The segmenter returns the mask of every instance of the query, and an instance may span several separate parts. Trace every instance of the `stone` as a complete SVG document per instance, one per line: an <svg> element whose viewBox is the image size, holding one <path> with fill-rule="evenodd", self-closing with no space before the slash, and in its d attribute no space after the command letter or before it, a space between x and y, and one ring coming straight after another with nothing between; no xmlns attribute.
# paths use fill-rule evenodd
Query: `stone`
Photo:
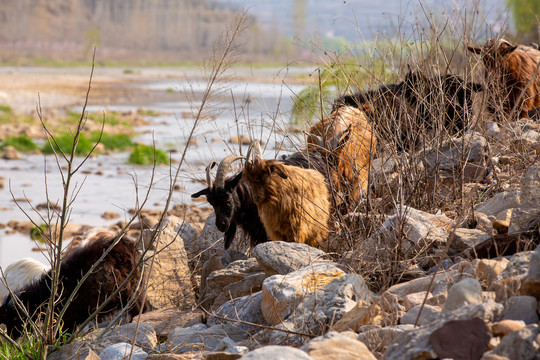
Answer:
<svg viewBox="0 0 540 360"><path fill-rule="evenodd" d="M131 344L123 342L111 345L107 347L98 355L101 360L121 360L129 358L133 360L145 360L149 355L140 348L136 346L133 346L133 350Z"/></svg>
<svg viewBox="0 0 540 360"><path fill-rule="evenodd" d="M500 258L498 259L480 259L476 266L476 279L486 288L491 288L491 284L501 278L500 275L506 268L509 262L509 260L505 258Z"/></svg>
<svg viewBox="0 0 540 360"><path fill-rule="evenodd" d="M502 320L492 324L491 329L494 336L505 336L513 332L521 329L526 327L525 321L521 320Z"/></svg>
<svg viewBox="0 0 540 360"><path fill-rule="evenodd" d="M453 249L457 251L462 251L480 244L485 241L491 238L491 234L486 233L483 231L475 229L457 228L454 234L454 238L450 246Z"/></svg>
<svg viewBox="0 0 540 360"><path fill-rule="evenodd" d="M200 310L184 310L177 308L169 308L165 309L161 309L147 312L133 318L132 322L135 323L140 319L141 322L151 326L155 329L156 334L158 338L163 338L168 337L169 332L176 328L180 328L188 326L189 324L202 323L204 313Z"/></svg>
<svg viewBox="0 0 540 360"><path fill-rule="evenodd" d="M5 185L5 178L1 176L0 177L0 189L4 189Z"/></svg>
<svg viewBox="0 0 540 360"><path fill-rule="evenodd" d="M268 324L273 325L278 324L289 316L302 299L307 295L325 286L333 280L346 274L339 268L332 264L322 263L300 269L292 272L286 275L274 275L269 277L264 280L262 288L262 300L261 305L263 314Z"/></svg>
<svg viewBox="0 0 540 360"><path fill-rule="evenodd" d="M275 241L271 241L265 243L259 244L251 250L252 255L256 258L262 268L269 276L277 274L285 275L293 271L298 270L312 264L326 260L328 256L324 251L311 247L305 244L291 242Z"/></svg>
<svg viewBox="0 0 540 360"><path fill-rule="evenodd" d="M252 351L245 355L240 359L244 360L312 360L314 359L303 351L289 346L275 346L265 346Z"/></svg>
<svg viewBox="0 0 540 360"><path fill-rule="evenodd" d="M434 307L426 304L422 309L421 303L411 309L400 318L400 324L404 325L408 324L422 326L430 323L437 320L440 316L441 312L440 308ZM422 310L420 317L417 324L416 323L420 310Z"/></svg>
<svg viewBox="0 0 540 360"><path fill-rule="evenodd" d="M496 194L482 203L476 207L475 211L486 215L487 216L495 216L505 210L514 208L517 206L519 197L519 190L512 190L514 191L501 192Z"/></svg>
<svg viewBox="0 0 540 360"><path fill-rule="evenodd" d="M508 233L512 233L516 232L529 230L532 221L538 221L538 214L540 211L540 164L536 163L531 165L524 176L521 181L521 190L519 204L513 210Z"/></svg>
<svg viewBox="0 0 540 360"><path fill-rule="evenodd" d="M396 295L400 299L409 294L416 293L427 290L432 280L432 276L424 276L426 277L419 278L403 283L391 286L386 292ZM434 283L431 292L434 297L441 292L444 292L449 286L463 278L463 275L457 269L452 271L440 272L435 275Z"/></svg>
<svg viewBox="0 0 540 360"><path fill-rule="evenodd" d="M532 254L528 271L523 281L522 286L520 290L521 294L534 296L538 301L540 298L540 246L537 247Z"/></svg>
<svg viewBox="0 0 540 360"><path fill-rule="evenodd" d="M170 334L167 342L160 347L160 351L171 352L177 354L181 354L194 351L221 351L230 346L224 339L229 338L234 341L240 341L245 339L246 334L242 333L223 325L216 325L209 327L203 324L198 324L185 328L175 328Z"/></svg>
<svg viewBox="0 0 540 360"><path fill-rule="evenodd" d="M528 274L531 266L531 262L533 258L533 251L527 251L516 253L509 258L509 262L504 270L500 274L503 279L506 279L522 275Z"/></svg>
<svg viewBox="0 0 540 360"><path fill-rule="evenodd" d="M234 144L238 144L247 145L251 144L251 141L249 137L245 135L241 135L239 136L232 136L229 141L230 143Z"/></svg>
<svg viewBox="0 0 540 360"><path fill-rule="evenodd" d="M134 345L144 349L153 349L158 343L157 336L152 326L142 323L138 324L134 323L121 325L113 329L98 339L98 336L102 335L102 329L98 329L86 336L85 341L89 343L94 351L99 352L101 357L101 352L105 348L118 343L127 342L132 342L135 338Z"/></svg>
<svg viewBox="0 0 540 360"><path fill-rule="evenodd" d="M494 232L493 224L489 217L484 214L480 212L475 211L474 214L475 219L477 223L476 228L478 230L480 230L488 234L493 234Z"/></svg>
<svg viewBox="0 0 540 360"><path fill-rule="evenodd" d="M323 336L312 340L303 349L315 360L376 360L376 358L370 351L365 344L355 339L356 335L353 332L353 337L348 336L335 332L329 332Z"/></svg>
<svg viewBox="0 0 540 360"><path fill-rule="evenodd" d="M100 360L100 357L91 349L78 341L74 341L76 342L66 345L50 354L47 358L47 360Z"/></svg>
<svg viewBox="0 0 540 360"><path fill-rule="evenodd" d="M536 359L536 355L540 350L540 346L538 340L538 324L533 324L512 332L502 338L500 344L490 352L496 355L505 356L511 360L529 360Z"/></svg>
<svg viewBox="0 0 540 360"><path fill-rule="evenodd" d="M406 312L410 310L414 307L421 304L426 300L426 301L433 297L433 295L432 294L425 291L421 291L423 292L419 292L405 295L403 298L403 304L405 308Z"/></svg>
<svg viewBox="0 0 540 360"><path fill-rule="evenodd" d="M192 307L195 303L195 296L191 279L191 272L188 266L188 259L183 240L175 229L177 225L182 223L182 220L173 216L169 216L164 223L155 244L147 244L154 252L154 257L153 261L148 261L146 270L146 274L149 278L146 294L148 300L152 308L169 308L173 307L188 308ZM158 229L152 229L153 233Z"/></svg>
<svg viewBox="0 0 540 360"><path fill-rule="evenodd" d="M425 251L434 247L439 247L444 245L448 237L448 232L445 226L452 222L443 215L433 215L405 206L402 208L398 207L395 214L391 216L383 223L381 228L370 237L367 242L371 247L367 249L369 257L378 257L381 250L386 252L390 248L399 247L405 256L414 255L419 250Z"/></svg>
<svg viewBox="0 0 540 360"><path fill-rule="evenodd" d="M468 278L469 279L464 279L457 283L453 285L449 288L446 302L442 310L444 312L450 312L459 308L465 305L474 305L483 303L482 294L482 289L481 285L478 281L474 279Z"/></svg>
<svg viewBox="0 0 540 360"><path fill-rule="evenodd" d="M499 136L501 131L500 128L496 122L490 122L486 124L486 135L491 138L498 138Z"/></svg>
<svg viewBox="0 0 540 360"><path fill-rule="evenodd" d="M380 307L376 304L370 304L364 301L359 301L354 308L343 315L341 319L334 324L331 329L334 331L341 332L350 330L357 332L360 327L368 325L375 325L380 326L382 323L382 312Z"/></svg>
<svg viewBox="0 0 540 360"><path fill-rule="evenodd" d="M10 145L3 147L3 149L2 158L8 160L17 160L22 158L21 154L16 150L16 148Z"/></svg>
<svg viewBox="0 0 540 360"><path fill-rule="evenodd" d="M358 336L358 340L366 344L372 353L383 353L387 349L389 345L393 343L395 338L405 331L411 330L415 328L413 325L397 325L395 326L391 326L380 328L375 328L371 329L361 332Z"/></svg>
<svg viewBox="0 0 540 360"><path fill-rule="evenodd" d="M535 297L529 296L514 296L509 298L505 301L504 306L504 310L502 316L503 319L512 320L521 320L525 322L525 324L535 324L539 322L539 317L537 313L538 303Z"/></svg>
<svg viewBox="0 0 540 360"><path fill-rule="evenodd" d="M247 333L254 334L261 329L258 327L245 324L237 323L233 320L243 321L263 325L267 325L261 309L262 292L255 293L255 294L233 299L225 303L214 312L210 313L207 323L208 327L219 324L226 324L230 327L234 327L238 331L244 331ZM233 321L228 321L224 319L230 319Z"/></svg>
<svg viewBox="0 0 540 360"><path fill-rule="evenodd" d="M101 216L102 218L106 220L110 220L115 219L120 217L120 214L119 214L115 212L109 211L105 211Z"/></svg>
<svg viewBox="0 0 540 360"><path fill-rule="evenodd" d="M331 327L334 323L340 320L342 316L356 306L357 300L371 301L374 295L368 289L362 277L356 274L347 274L335 279L321 289L317 290L302 298L294 310L286 319L276 326L279 329L284 329L291 330L298 333L309 333L317 335L323 333L327 327ZM275 330L263 330L255 335L255 340L270 344L283 344L300 345L304 343L304 339L300 336Z"/></svg>
<svg viewBox="0 0 540 360"><path fill-rule="evenodd" d="M491 338L491 331L484 321L485 320L476 317L466 320L456 320L450 321L432 333L429 337L429 341L434 350L440 358L451 358L456 360L479 359L484 353L488 349L488 345Z"/></svg>

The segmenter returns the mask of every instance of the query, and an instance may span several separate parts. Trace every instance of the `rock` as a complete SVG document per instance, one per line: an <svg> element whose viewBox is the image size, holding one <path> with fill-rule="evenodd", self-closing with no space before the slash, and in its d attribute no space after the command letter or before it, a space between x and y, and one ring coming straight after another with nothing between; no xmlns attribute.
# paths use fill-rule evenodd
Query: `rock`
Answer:
<svg viewBox="0 0 540 360"><path fill-rule="evenodd" d="M183 355L182 355L166 353L164 354L152 354L148 356L146 360L187 360L194 359L192 360L198 359L196 356L190 357Z"/></svg>
<svg viewBox="0 0 540 360"><path fill-rule="evenodd" d="M209 315L207 325L211 326L219 324L229 324L226 326L233 328L238 331L243 331L247 333L253 334L260 330L261 328L245 324L237 323L233 321L226 321L223 318L248 322L263 325L267 325L261 309L262 292L255 293L255 294L233 299L225 303L215 311ZM213 317L212 315L220 316L220 318Z"/></svg>
<svg viewBox="0 0 540 360"><path fill-rule="evenodd" d="M135 340L134 344L144 349L151 349L155 347L158 342L156 334L152 326L143 323L139 323L138 328L136 323L131 323L129 324L121 325L111 330L111 332L106 334L98 340L97 337L101 335L102 329L98 329L86 336L85 341L89 343L94 351L99 352L101 357L101 352L105 348L118 343Z"/></svg>
<svg viewBox="0 0 540 360"><path fill-rule="evenodd" d="M174 307L187 308L195 305L195 296L191 279L191 274L188 264L188 258L184 246L183 238L178 235L177 226L183 223L181 219L173 216L169 216L164 223L162 230L156 238L156 244L146 244L154 250L155 258L147 263L153 265L148 275L149 268L147 266L147 275L149 278L147 289L147 298L153 308L167 308ZM152 228L151 233L157 230Z"/></svg>
<svg viewBox="0 0 540 360"><path fill-rule="evenodd" d="M503 309L502 305L496 303L490 300L478 305L465 305L451 312L445 313L441 313L439 320L431 323L422 327L412 329L401 333L395 339L389 346L385 353L384 360L391 360L433 359L437 359L438 355L430 344L429 339L430 335L450 321L457 320L468 320L477 317L487 323L492 321L499 316Z"/></svg>
<svg viewBox="0 0 540 360"><path fill-rule="evenodd" d="M453 138L444 142L440 147L419 151L418 158L422 160L429 173L436 169L446 173L452 174L456 171L464 168L465 182L475 182L484 177L486 171L485 166L488 156L486 139L478 133L472 133L465 134L463 138ZM471 168L475 167L474 171L466 171L467 166Z"/></svg>
<svg viewBox="0 0 540 360"><path fill-rule="evenodd" d="M499 259L483 259L479 260L476 269L476 279L486 288L491 288L491 284L498 280L502 271L508 266L509 260L505 258L501 258Z"/></svg>
<svg viewBox="0 0 540 360"><path fill-rule="evenodd" d="M438 319L441 313L441 309L426 304L422 309L421 303L411 309L405 314L400 318L400 324L404 325L408 324L415 325L419 314L420 310L422 310L420 317L418 320L418 326L422 326L430 323Z"/></svg>
<svg viewBox="0 0 540 360"><path fill-rule="evenodd" d="M184 328L175 328L170 334L167 342L161 346L160 350L181 354L194 351L221 351L230 346L224 339L229 338L234 341L239 341L244 339L246 335L238 332L228 326L216 325L209 327L203 324L199 324Z"/></svg>
<svg viewBox="0 0 540 360"><path fill-rule="evenodd" d="M495 301L502 302L511 297L521 295L520 290L522 286L524 275L507 278L497 282L493 283L492 287L496 294Z"/></svg>
<svg viewBox="0 0 540 360"><path fill-rule="evenodd" d="M252 255L256 258L262 268L269 276L277 274L285 275L293 271L301 269L311 264L319 262L326 262L328 255L323 251L309 246L305 244L291 242L275 241L272 241L260 244L251 250Z"/></svg>
<svg viewBox="0 0 540 360"><path fill-rule="evenodd" d="M0 177L0 189L4 189L5 185L5 178L1 176Z"/></svg>
<svg viewBox="0 0 540 360"><path fill-rule="evenodd" d="M203 273L201 276L201 304L208 309L216 309L223 304L228 301L235 298L245 296L261 290L263 280L267 277L261 269L256 259L252 258L245 260L240 260L232 261L228 252L224 252L223 257L217 254L206 263L203 267ZM209 269L208 264L213 264L215 262L217 266L211 265L210 267L215 270L206 275ZM226 267L219 269L220 266ZM214 259L217 256L219 260Z"/></svg>
<svg viewBox="0 0 540 360"><path fill-rule="evenodd" d="M504 356L511 360L529 360L536 359L536 354L540 351L540 347L538 341L538 325L534 324L513 332L503 337L499 345L493 349L490 353L497 355Z"/></svg>
<svg viewBox="0 0 540 360"><path fill-rule="evenodd" d="M475 210L475 212L483 213L487 216L495 216L505 210L514 208L517 206L519 197L519 190L514 190L512 191L498 193L493 196L487 200L481 203Z"/></svg>
<svg viewBox="0 0 540 360"><path fill-rule="evenodd" d="M101 360L121 360L129 358L133 360L145 360L149 355L141 349L136 346L133 346L133 350L131 344L123 342L111 345L107 347L98 355Z"/></svg>
<svg viewBox="0 0 540 360"><path fill-rule="evenodd" d="M480 212L475 211L474 214L475 219L477 223L476 228L478 230L480 230L488 234L493 234L494 232L493 224L491 220L484 214Z"/></svg>
<svg viewBox="0 0 540 360"><path fill-rule="evenodd" d="M391 326L380 328L374 328L366 330L362 332L358 335L358 340L366 344L372 353L376 354L380 354L384 352L397 336L404 332L415 328L413 325L398 325L396 326Z"/></svg>
<svg viewBox="0 0 540 360"><path fill-rule="evenodd" d="M529 130L521 133L519 138L511 140L510 145L510 151L517 153L525 153L533 148L534 144L538 141L540 137L539 133L533 130Z"/></svg>
<svg viewBox="0 0 540 360"><path fill-rule="evenodd" d="M540 298L540 246L537 246L530 258L530 264L526 275L523 282L520 292L524 295L529 295L534 296L538 301Z"/></svg>
<svg viewBox="0 0 540 360"><path fill-rule="evenodd" d="M269 277L264 280L262 288L262 299L261 306L264 317L270 325L274 325L278 324L289 316L294 310L303 297L325 286L333 280L346 274L335 265L323 263L310 266L292 272L286 275L274 275Z"/></svg>
<svg viewBox="0 0 540 360"><path fill-rule="evenodd" d="M355 339L357 334L351 333L352 337L335 332L329 332L323 336L313 339L303 348L309 356L316 360L376 360L376 357L372 354L365 344Z"/></svg>
<svg viewBox="0 0 540 360"><path fill-rule="evenodd" d="M424 300L432 298L433 296L432 294L425 291L421 291L423 292L414 293L405 295L403 299L403 303L406 311L408 311L414 307L421 304Z"/></svg>
<svg viewBox="0 0 540 360"><path fill-rule="evenodd" d="M468 248L473 247L491 238L491 235L484 232L480 230L475 229L457 228L454 234L454 238L450 246L453 249L457 251L462 251Z"/></svg>
<svg viewBox="0 0 540 360"><path fill-rule="evenodd" d="M47 358L47 360L100 360L100 357L92 350L88 347L82 344L81 342L75 341L76 342L66 345L50 354Z"/></svg>
<svg viewBox="0 0 540 360"><path fill-rule="evenodd" d="M399 247L404 255L412 255L421 249L425 252L428 249L444 245L448 237L448 232L445 227L452 221L443 215L432 215L406 206L402 209L398 208L395 215L391 216L383 223L381 228L377 231L366 242L372 246L368 250L370 257L375 257L380 256L379 252L392 248Z"/></svg>
<svg viewBox="0 0 540 360"><path fill-rule="evenodd" d="M501 132L499 127L497 123L495 122L491 122L487 124L486 125L486 135L491 138L498 138Z"/></svg>
<svg viewBox="0 0 540 360"><path fill-rule="evenodd" d="M3 151L2 158L8 160L15 160L20 159L22 158L20 153L16 150L16 148L10 145L3 147Z"/></svg>
<svg viewBox="0 0 540 360"><path fill-rule="evenodd" d="M262 347L250 352L242 357L241 360L312 360L314 359L303 351L289 346L277 346L266 346Z"/></svg>
<svg viewBox="0 0 540 360"><path fill-rule="evenodd" d="M366 301L370 301L374 295L368 289L363 279L360 275L352 274L348 274L335 279L322 288L313 292L301 299L296 307L289 317L276 326L277 328L290 330L302 333L320 334L324 331L326 327L331 326L356 305L358 299ZM255 339L259 339L264 342L272 344L292 344L299 345L303 343L304 339L298 335L290 334L279 331L264 330L256 334Z"/></svg>
<svg viewBox="0 0 540 360"><path fill-rule="evenodd" d="M115 219L120 217L120 215L118 213L110 211L105 211L101 216L102 218L106 220L110 220Z"/></svg>
<svg viewBox="0 0 540 360"><path fill-rule="evenodd" d="M534 297L530 296L514 296L509 298L505 301L504 306L504 310L502 316L503 319L512 320L521 320L525 322L525 324L535 324L539 322L539 318L537 312L538 305L538 301Z"/></svg>
<svg viewBox="0 0 540 360"><path fill-rule="evenodd" d="M512 233L522 231L529 230L532 221L538 222L538 214L540 211L540 164L534 163L527 171L521 182L521 191L518 205L513 210L508 233Z"/></svg>
<svg viewBox="0 0 540 360"><path fill-rule="evenodd" d="M394 285L387 290L386 293L394 294L400 299L409 294L425 291L429 286L432 280L432 276L425 276L427 277L418 278L405 283L398 284ZM462 279L463 275L457 270L441 272L436 274L431 292L434 296L442 292L445 292L448 287L454 283Z"/></svg>
<svg viewBox="0 0 540 360"><path fill-rule="evenodd" d="M205 353L204 358L204 360L234 360L242 358L243 354L234 353L230 353L222 351L223 352L213 352ZM184 357L181 358L184 359Z"/></svg>
<svg viewBox="0 0 540 360"><path fill-rule="evenodd" d="M451 358L456 360L475 359L479 359L484 353L488 349L488 345L491 338L491 332L489 328L482 319L476 317L469 320L458 320L450 321L432 333L429 338L429 342L440 358Z"/></svg>
<svg viewBox="0 0 540 360"><path fill-rule="evenodd" d="M524 321L520 320L502 320L491 325L491 329L494 336L505 336L515 331L525 328L526 325Z"/></svg>
<svg viewBox="0 0 540 360"><path fill-rule="evenodd" d="M204 313L200 310L182 310L178 308L169 308L165 309L161 309L144 313L140 317L141 322L151 326L155 329L156 334L158 338L168 337L169 332L176 328L180 328L188 326L191 324L202 323ZM132 321L134 323L138 322L139 316L135 316Z"/></svg>
<svg viewBox="0 0 540 360"><path fill-rule="evenodd" d="M376 304L370 304L364 301L359 301L354 308L343 315L341 319L334 324L331 329L334 331L341 332L350 330L357 332L360 327L368 325L375 325L380 326L382 323L382 312L380 307Z"/></svg>
<svg viewBox="0 0 540 360"><path fill-rule="evenodd" d="M531 266L531 262L533 258L533 251L526 251L522 252L516 253L509 258L509 262L504 270L500 274L503 279L505 279L528 274Z"/></svg>
<svg viewBox="0 0 540 360"><path fill-rule="evenodd" d="M232 136L229 140L230 143L234 144L238 144L247 145L251 144L251 141L249 137L244 135L239 135L241 136Z"/></svg>
<svg viewBox="0 0 540 360"><path fill-rule="evenodd" d="M457 283L451 286L448 291L448 296L445 304L442 310L444 312L450 312L459 308L465 305L471 305L481 304L483 300L482 297L482 291L481 284L477 280L469 278L470 279L464 279Z"/></svg>

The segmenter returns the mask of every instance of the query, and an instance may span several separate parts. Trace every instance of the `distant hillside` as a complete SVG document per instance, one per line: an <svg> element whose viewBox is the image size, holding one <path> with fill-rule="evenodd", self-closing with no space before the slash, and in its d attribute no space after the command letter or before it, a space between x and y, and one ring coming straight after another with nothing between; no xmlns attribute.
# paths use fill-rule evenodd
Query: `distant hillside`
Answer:
<svg viewBox="0 0 540 360"><path fill-rule="evenodd" d="M0 5L0 45L3 50L0 56L7 58L24 56L66 59L84 59L88 57L95 43L98 47L99 59L133 59L133 57L175 60L197 60L207 57L212 48L214 42L225 29L232 24L237 13L229 7L202 0L53 0L1 0ZM269 39L254 26L245 36L247 40L248 51L260 54L274 53L280 48L279 39Z"/></svg>

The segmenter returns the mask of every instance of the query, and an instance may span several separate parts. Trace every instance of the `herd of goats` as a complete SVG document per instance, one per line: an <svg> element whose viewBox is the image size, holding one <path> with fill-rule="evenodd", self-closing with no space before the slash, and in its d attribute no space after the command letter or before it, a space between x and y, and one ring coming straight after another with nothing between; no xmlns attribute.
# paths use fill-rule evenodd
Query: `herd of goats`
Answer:
<svg viewBox="0 0 540 360"><path fill-rule="evenodd" d="M486 91L490 98L486 109L493 115L509 116L514 113L521 118L538 118L540 114L540 51L532 46L514 46L502 39L491 39L482 47L469 46L468 50L481 56L484 65L487 90L480 84L466 82L454 73L429 77L419 71L409 71L401 83L384 85L374 90L343 96L335 100L332 112L328 117L317 122L308 131L306 148L277 160L264 160L258 141L253 142L245 158L231 154L220 162L214 180L210 173L216 162L211 163L206 170L207 187L191 196L195 198L204 195L214 209L217 229L224 233L224 245L227 250L233 242L237 229L241 228L250 240L251 246L270 240L294 241L317 247L322 246L332 225L330 215L336 212L346 213L354 208L367 190L370 161L377 146L377 137L384 138L373 116L400 102L416 107L415 122L429 130L433 124L429 107L436 101L436 93L444 95L443 110L444 118L443 125L448 134L458 134L465 129L472 106L472 92ZM72 331L99 307L103 300L110 297L109 301L99 312L106 313L115 310L127 310L132 316L148 309L139 281L141 271L138 265L139 251L135 243L126 236L118 237L110 233L97 233L83 243L70 247L63 257L60 270L61 275L55 312L59 313L85 273L91 272L72 299L63 316L64 329ZM0 274L0 324L5 324L9 333L17 337L31 318L35 322L51 295L52 270L34 261L23 259L11 265ZM407 134L408 126L401 125L389 130L401 135L403 141L396 143L399 151L417 146L413 134ZM226 177L231 164L238 159L245 159L243 169L234 176ZM103 252L115 243L113 249L96 265Z"/></svg>

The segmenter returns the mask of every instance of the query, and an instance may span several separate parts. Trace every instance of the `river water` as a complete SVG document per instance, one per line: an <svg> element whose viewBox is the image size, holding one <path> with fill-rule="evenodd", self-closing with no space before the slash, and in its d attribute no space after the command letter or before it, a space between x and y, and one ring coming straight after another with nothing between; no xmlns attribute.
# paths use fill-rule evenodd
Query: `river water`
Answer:
<svg viewBox="0 0 540 360"><path fill-rule="evenodd" d="M247 147L229 143L230 138L237 135L246 135L253 139L261 139L266 147L266 157L277 156L281 148L291 149L293 145L300 143L300 139L289 134L288 119L294 96L303 89L304 85L286 84L277 69L263 69L256 71L245 69L241 75L243 80L217 84L214 88L215 95L206 108L211 110L195 127L194 134L197 144L189 147L180 173L179 184L184 189L173 193L173 203L190 203L190 194L201 189L205 165L214 160L219 161L230 153L245 153ZM107 226L129 218L128 210L133 208L144 199L149 188L148 199L146 209L163 209L170 184L170 173L175 171L177 166L158 166L155 170L154 183L150 184L152 167L127 165L128 153L116 153L112 155L101 155L89 159L73 180L77 195L71 208L70 223L97 226ZM126 85L134 91L175 91L179 98L173 102L137 103L125 103L89 106L88 111L132 111L141 107L161 113L161 116L148 116L149 125L137 127L135 141L170 150L173 160L179 161L185 147L188 136L196 121L186 114L200 105L200 94L207 87L200 74L194 74L192 69L185 73L177 70L143 69ZM19 160L0 160L0 173L6 180L5 188L0 191L0 215L3 223L13 220L28 221L26 213L38 223L44 223L31 208L46 202L48 196L51 201L61 203L62 195L61 176L53 156L29 155ZM31 250L38 245L25 234L8 234L4 228L0 233L0 267L4 267L23 257L30 257L46 263L46 259L42 253ZM100 216L106 211L112 211L122 215L121 219L105 220ZM310 69L296 69L295 72L309 73ZM15 205L13 198L18 199L22 210ZM107 71L121 73L121 69L108 69Z"/></svg>

